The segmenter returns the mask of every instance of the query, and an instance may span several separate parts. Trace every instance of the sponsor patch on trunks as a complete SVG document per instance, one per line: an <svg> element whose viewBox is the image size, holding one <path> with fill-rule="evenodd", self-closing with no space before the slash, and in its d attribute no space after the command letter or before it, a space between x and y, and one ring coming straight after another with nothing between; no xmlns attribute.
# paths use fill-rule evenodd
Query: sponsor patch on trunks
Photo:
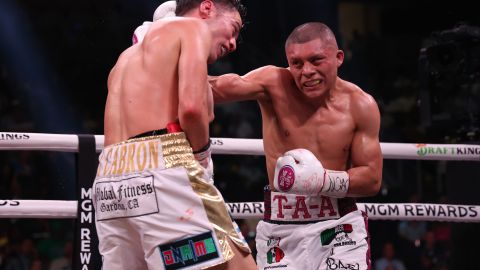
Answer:
<svg viewBox="0 0 480 270"><path fill-rule="evenodd" d="M170 243L159 246L160 253L166 270L174 269L178 269L202 263L220 257L218 249L211 231L205 233Z"/></svg>
<svg viewBox="0 0 480 270"><path fill-rule="evenodd" d="M353 232L353 226L350 224L340 224L333 228L330 228L325 230L321 232L320 237L322 245L329 245L334 240L336 240L335 246L356 245L356 242L351 239L348 235Z"/></svg>
<svg viewBox="0 0 480 270"><path fill-rule="evenodd" d="M141 216L160 212L159 209L154 185L153 176L139 176L117 181L104 181L95 183L94 188L94 194L97 219L98 221L119 218L123 218Z"/></svg>
<svg viewBox="0 0 480 270"><path fill-rule="evenodd" d="M280 244L281 238L279 237L274 237L269 239L267 242L267 245L269 248L266 255L268 264L278 263L283 259L285 255L284 251L280 248Z"/></svg>

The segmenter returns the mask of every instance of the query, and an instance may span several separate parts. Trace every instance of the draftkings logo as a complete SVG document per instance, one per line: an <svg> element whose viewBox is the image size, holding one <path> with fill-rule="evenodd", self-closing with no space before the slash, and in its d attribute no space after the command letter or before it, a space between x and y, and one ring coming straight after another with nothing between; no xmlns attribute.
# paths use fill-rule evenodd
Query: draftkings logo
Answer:
<svg viewBox="0 0 480 270"><path fill-rule="evenodd" d="M0 141L17 140L28 140L30 139L30 135L29 134L15 133L2 133L4 132L0 133Z"/></svg>
<svg viewBox="0 0 480 270"><path fill-rule="evenodd" d="M267 262L268 264L277 263L281 261L284 257L284 253L282 249L279 247L281 238L270 238L267 242L267 246L270 248L267 253Z"/></svg>
<svg viewBox="0 0 480 270"><path fill-rule="evenodd" d="M417 156L444 156L448 155L457 156L476 156L480 155L480 147L476 146L457 146L459 147L445 146L432 145L422 144L416 144L417 150Z"/></svg>
<svg viewBox="0 0 480 270"><path fill-rule="evenodd" d="M333 244L335 246L356 245L356 242L350 239L348 235L348 234L353 232L353 228L351 224L340 224L333 228L327 229L321 232L320 237L322 245L328 245L335 239L337 243Z"/></svg>
<svg viewBox="0 0 480 270"><path fill-rule="evenodd" d="M195 236L175 242L159 246L160 251L166 270L177 269L194 265L217 258L219 258L219 253L211 232L200 234Z"/></svg>

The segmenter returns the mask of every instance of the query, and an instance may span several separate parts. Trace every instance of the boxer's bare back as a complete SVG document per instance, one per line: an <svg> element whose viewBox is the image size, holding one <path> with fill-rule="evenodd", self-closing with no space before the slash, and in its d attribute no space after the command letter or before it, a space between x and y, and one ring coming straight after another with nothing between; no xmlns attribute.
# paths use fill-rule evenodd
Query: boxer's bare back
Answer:
<svg viewBox="0 0 480 270"><path fill-rule="evenodd" d="M200 20L181 18L156 21L146 39L154 39L147 42L143 42L130 47L121 54L116 64L110 73L108 81L108 94L105 112L105 145L117 143L143 132L165 128L168 123L178 121L180 106L189 102L204 103L206 116L210 122L213 118L213 105L211 91L208 87L206 65L209 51L200 49L186 55L181 55L181 44L188 43L208 43L194 35L183 35L179 33L194 32L191 28L203 28L198 26ZM191 64L193 68L200 69L205 68L204 72L193 72L189 74L200 74L186 79L187 74L179 74L179 65L187 66ZM179 102L181 84L188 84L198 85L185 93L181 93L183 100ZM207 139L197 145L204 145ZM198 61L203 65L195 65Z"/></svg>

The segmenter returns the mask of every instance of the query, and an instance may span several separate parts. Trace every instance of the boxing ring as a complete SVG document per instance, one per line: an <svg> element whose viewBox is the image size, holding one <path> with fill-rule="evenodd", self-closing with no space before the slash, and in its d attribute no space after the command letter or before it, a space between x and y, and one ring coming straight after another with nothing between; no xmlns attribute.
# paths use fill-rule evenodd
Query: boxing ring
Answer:
<svg viewBox="0 0 480 270"><path fill-rule="evenodd" d="M75 233L80 235L75 239L80 241L79 248L80 256L76 256L80 263L75 263L82 269L89 269L86 255L82 258L82 252L94 253L95 241L90 242L90 233L94 233L94 227L93 208L91 198L91 186L95 177L88 177L89 182L77 187L78 200L12 200L5 198L0 198L0 218L37 218L60 219L76 219L77 228ZM371 220L409 220L455 222L480 222L480 205L425 204L405 203L357 203L358 208L366 212ZM91 152L87 159L98 159L97 155L103 148L104 139L102 135L78 135L26 133L0 132L0 151L11 150L29 150L71 152L80 155L83 149L81 146L82 136L88 136ZM381 143L381 148L384 159L431 160L460 161L480 161L480 145L450 144ZM262 139L254 139L212 138L212 152L216 155L264 155ZM262 218L264 209L263 202L241 202L237 203L227 203L229 211L234 219L241 219Z"/></svg>

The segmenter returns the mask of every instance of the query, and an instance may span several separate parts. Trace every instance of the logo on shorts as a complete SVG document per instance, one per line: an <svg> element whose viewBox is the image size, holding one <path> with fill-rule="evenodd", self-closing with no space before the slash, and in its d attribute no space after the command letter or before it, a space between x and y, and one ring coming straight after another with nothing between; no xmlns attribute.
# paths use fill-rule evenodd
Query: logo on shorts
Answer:
<svg viewBox="0 0 480 270"><path fill-rule="evenodd" d="M292 167L288 165L284 165L280 170L277 181L278 181L278 185L281 191L285 192L289 191L292 187L294 183L295 179L295 173L293 167Z"/></svg>
<svg viewBox="0 0 480 270"><path fill-rule="evenodd" d="M358 270L361 268L360 267L359 263L347 263L341 260L334 258L329 257L326 261L327 267L328 270L338 270L343 269L354 270Z"/></svg>
<svg viewBox="0 0 480 270"><path fill-rule="evenodd" d="M354 245L357 243L351 239L348 235L348 234L353 232L353 228L351 224L341 224L333 228L327 229L321 232L320 237L322 245L329 245L334 239L338 242L334 244L335 247L340 246L350 245Z"/></svg>
<svg viewBox="0 0 480 270"><path fill-rule="evenodd" d="M164 264L166 270L173 269L177 269L202 263L219 257L219 253L213 237L212 236L212 232L207 232L202 234L163 245L159 246L160 251Z"/></svg>
<svg viewBox="0 0 480 270"><path fill-rule="evenodd" d="M156 195L153 176L146 176L144 177L133 177L116 181L99 181L95 183L93 194L96 207L96 217L98 221L119 218L123 218L147 215L160 212Z"/></svg>
<svg viewBox="0 0 480 270"><path fill-rule="evenodd" d="M267 246L270 248L267 253L267 262L268 264L277 263L281 261L284 257L284 253L282 249L279 246L281 238L270 238L267 242Z"/></svg>

